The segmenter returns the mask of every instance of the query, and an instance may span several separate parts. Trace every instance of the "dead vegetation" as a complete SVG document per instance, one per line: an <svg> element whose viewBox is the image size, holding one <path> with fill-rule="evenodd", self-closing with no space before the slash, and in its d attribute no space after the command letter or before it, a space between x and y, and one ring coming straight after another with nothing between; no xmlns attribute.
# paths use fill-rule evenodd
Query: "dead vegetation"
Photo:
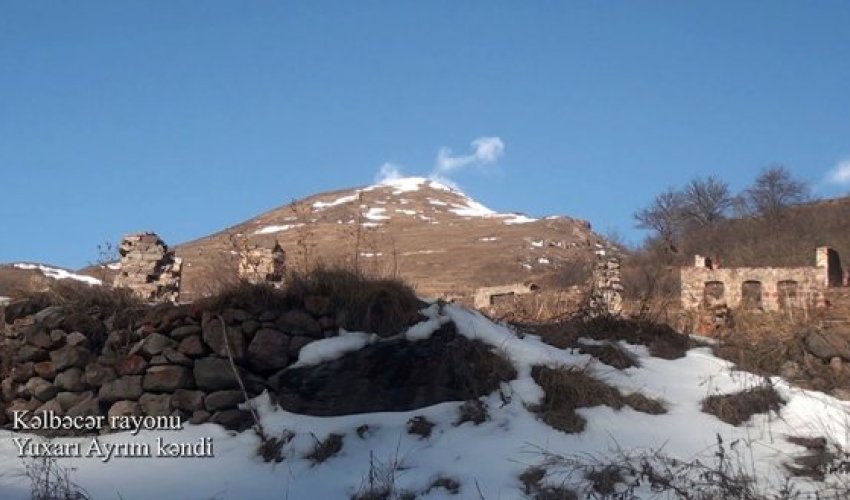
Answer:
<svg viewBox="0 0 850 500"><path fill-rule="evenodd" d="M686 336L678 333L667 325L657 323L644 319L637 319L602 316L589 319L577 315L567 320L559 322L539 324L520 324L519 327L539 335L544 342L559 348L580 348L593 355L595 350L604 357L603 361L616 367L629 365L633 360L624 359L629 356L617 348L615 343L619 341L647 346L651 355L665 359L676 359L684 356L694 343ZM621 352L615 353L610 349L603 352L580 342L581 337L601 341L606 341Z"/></svg>
<svg viewBox="0 0 850 500"><path fill-rule="evenodd" d="M430 421L425 417L420 415L412 418L407 422L407 433L420 436L420 439L426 439L430 437L435 424Z"/></svg>
<svg viewBox="0 0 850 500"><path fill-rule="evenodd" d="M731 425L738 426L749 420L754 414L765 414L772 411L778 413L785 402L772 385L768 383L764 384L735 393L709 396L702 401L701 408L703 412L711 414Z"/></svg>
<svg viewBox="0 0 850 500"><path fill-rule="evenodd" d="M304 457L312 462L316 465L324 462L341 451L343 447L343 435L335 433L330 433L324 440L320 440L315 436L313 436L315 442L313 450Z"/></svg>
<svg viewBox="0 0 850 500"><path fill-rule="evenodd" d="M488 412L487 405L479 399L466 401L460 406L458 419L454 425L459 426L466 422L470 422L476 425L480 425L488 419Z"/></svg>
<svg viewBox="0 0 850 500"><path fill-rule="evenodd" d="M619 410L626 405L637 411L652 414L661 414L666 412L663 402L649 398L639 393L633 393L625 396L617 389L590 375L586 369L568 368L559 368L555 369L543 366L535 366L532 370L532 376L537 384L543 388L545 395L542 403L533 409L546 424L567 433L581 433L586 425L586 420L574 410L580 408L604 405Z"/></svg>

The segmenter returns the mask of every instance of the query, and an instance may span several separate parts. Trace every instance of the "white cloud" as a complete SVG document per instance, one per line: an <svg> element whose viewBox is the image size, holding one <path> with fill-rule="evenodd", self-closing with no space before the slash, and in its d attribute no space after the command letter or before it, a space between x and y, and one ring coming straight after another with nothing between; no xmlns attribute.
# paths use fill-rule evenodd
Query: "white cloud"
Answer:
<svg viewBox="0 0 850 500"><path fill-rule="evenodd" d="M496 162L503 156L505 147L504 142L498 137L480 137L470 142L472 153L465 155L455 155L449 148L443 147L439 149L432 172L427 177L433 180L454 188L458 186L448 177L453 173L466 167L482 167ZM380 166L375 178L375 182L380 184L394 181L403 178L402 166L388 162Z"/></svg>
<svg viewBox="0 0 850 500"><path fill-rule="evenodd" d="M382 164L375 178L375 182L379 183L383 183L399 179L403 177L402 171L400 166L389 162Z"/></svg>
<svg viewBox="0 0 850 500"><path fill-rule="evenodd" d="M845 185L850 184L850 159L839 162L832 170L830 170L827 175L827 182L832 184Z"/></svg>
<svg viewBox="0 0 850 500"><path fill-rule="evenodd" d="M472 141L471 145L474 151L470 154L466 155L454 155L450 149L445 147L440 149L437 156L435 167L431 175L433 177L443 177L452 172L470 166L479 166L493 163L499 159L503 154L504 150L504 142L498 137L481 137Z"/></svg>

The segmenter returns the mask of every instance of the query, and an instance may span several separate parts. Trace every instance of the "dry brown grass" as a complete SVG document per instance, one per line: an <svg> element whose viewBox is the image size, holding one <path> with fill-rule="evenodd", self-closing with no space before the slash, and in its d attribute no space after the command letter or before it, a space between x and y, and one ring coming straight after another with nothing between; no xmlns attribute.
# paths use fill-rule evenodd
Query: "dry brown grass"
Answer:
<svg viewBox="0 0 850 500"><path fill-rule="evenodd" d="M702 401L702 411L713 415L731 425L737 426L749 420L753 415L779 411L785 402L772 385L766 383L757 387L734 393L722 395L713 395L706 398Z"/></svg>
<svg viewBox="0 0 850 500"><path fill-rule="evenodd" d="M574 411L578 408L606 405L617 410L627 405L637 411L653 414L665 413L664 404L638 393L634 393L624 396L619 390L592 376L586 370L572 367L555 369L543 366L535 366L532 370L532 376L537 384L543 388L545 395L542 403L535 410L544 422L553 427L568 433L581 433L585 428L586 420Z"/></svg>

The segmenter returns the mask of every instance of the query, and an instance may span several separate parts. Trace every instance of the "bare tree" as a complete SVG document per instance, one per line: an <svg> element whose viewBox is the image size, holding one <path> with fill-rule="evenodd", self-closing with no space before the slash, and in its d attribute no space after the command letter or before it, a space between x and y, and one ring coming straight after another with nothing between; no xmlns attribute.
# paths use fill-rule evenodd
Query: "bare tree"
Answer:
<svg viewBox="0 0 850 500"><path fill-rule="evenodd" d="M681 229L685 199L683 193L672 188L669 188L656 196L649 206L645 207L634 213L638 228L654 231L657 237L664 241L668 249L675 250L675 241Z"/></svg>
<svg viewBox="0 0 850 500"><path fill-rule="evenodd" d="M683 214L688 222L701 226L712 226L717 222L725 218L727 211L733 206L733 197L730 191L728 183L713 175L711 175L704 179L700 177L695 178L685 187L684 192Z"/></svg>
<svg viewBox="0 0 850 500"><path fill-rule="evenodd" d="M810 186L804 181L794 179L788 169L782 165L774 165L763 170L755 180L752 186L745 190L743 197L750 214L760 215L770 218L780 215L786 207L811 200Z"/></svg>

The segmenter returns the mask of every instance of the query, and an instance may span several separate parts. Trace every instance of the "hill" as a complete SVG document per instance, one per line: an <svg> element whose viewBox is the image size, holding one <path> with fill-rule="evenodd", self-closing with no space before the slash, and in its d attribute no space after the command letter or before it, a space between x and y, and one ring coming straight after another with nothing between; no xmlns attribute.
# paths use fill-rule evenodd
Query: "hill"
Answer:
<svg viewBox="0 0 850 500"><path fill-rule="evenodd" d="M577 263L590 260L596 247L607 243L592 231L588 222L564 216L555 216L538 219L517 213L496 213L457 189L432 180L416 177L399 179L364 187L321 193L272 210L210 236L176 246L176 254L184 259L181 299L190 300L202 294L223 270L236 269L235 248L244 240L278 239L288 254L288 266L300 270L318 263L354 265L366 271L397 275L413 285L424 296L467 296L479 287L525 282L556 283Z"/></svg>

